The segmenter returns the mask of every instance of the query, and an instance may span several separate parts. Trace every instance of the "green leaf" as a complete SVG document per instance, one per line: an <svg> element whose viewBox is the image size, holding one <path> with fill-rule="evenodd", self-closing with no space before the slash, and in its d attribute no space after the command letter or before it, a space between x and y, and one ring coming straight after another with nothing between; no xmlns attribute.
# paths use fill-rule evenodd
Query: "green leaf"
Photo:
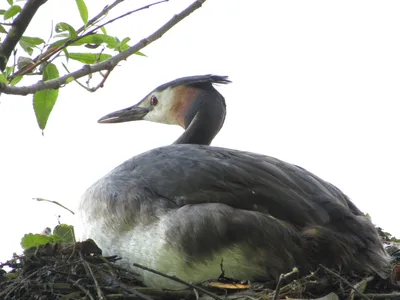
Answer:
<svg viewBox="0 0 400 300"><path fill-rule="evenodd" d="M18 14L20 11L21 13L21 7L17 5L14 5L10 7L4 14L4 20L10 19L11 18Z"/></svg>
<svg viewBox="0 0 400 300"><path fill-rule="evenodd" d="M38 124L41 129L44 130L46 126L49 116L56 102L58 96L59 90L58 89L54 90L45 90L39 91L34 94L33 100L33 104ZM57 68L54 64L50 63L46 65L43 74L43 81L54 79L59 77L59 72Z"/></svg>
<svg viewBox="0 0 400 300"><path fill-rule="evenodd" d="M102 34L94 34L83 37L69 45L71 46L79 46L87 44L96 45L102 45L103 43L107 44L108 48L113 49L114 49L119 46L118 45L116 38L113 37L108 35ZM57 47L64 44L70 40L69 38L65 39L59 40L50 45L50 49L51 48ZM90 47L93 48L95 47Z"/></svg>
<svg viewBox="0 0 400 300"><path fill-rule="evenodd" d="M71 76L66 79L66 84L67 84L75 80L75 78Z"/></svg>
<svg viewBox="0 0 400 300"><path fill-rule="evenodd" d="M108 54L104 54L86 53L68 53L68 57L73 60L79 61L86 64L92 64L100 62L110 58L112 56Z"/></svg>
<svg viewBox="0 0 400 300"><path fill-rule="evenodd" d="M53 232L54 238L57 242L66 243L73 243L75 242L74 227L70 225L65 224L61 224L55 227Z"/></svg>
<svg viewBox="0 0 400 300"><path fill-rule="evenodd" d="M81 17L85 25L88 23L88 10L86 5L84 1L85 0L76 0L76 3Z"/></svg>
<svg viewBox="0 0 400 300"><path fill-rule="evenodd" d="M103 26L100 28L104 35L107 35L106 28Z"/></svg>
<svg viewBox="0 0 400 300"><path fill-rule="evenodd" d="M11 85L14 86L20 82L22 80L23 76L17 76L11 80Z"/></svg>
<svg viewBox="0 0 400 300"><path fill-rule="evenodd" d="M0 33L5 33L6 35L7 32L4 27L0 24Z"/></svg>
<svg viewBox="0 0 400 300"><path fill-rule="evenodd" d="M0 15L4 15L6 11L7 10L1 9L0 10Z"/></svg>
<svg viewBox="0 0 400 300"><path fill-rule="evenodd" d="M5 74L6 78L10 76L10 74L12 74L14 72L15 66L10 66L12 67L6 67L5 72Z"/></svg>
<svg viewBox="0 0 400 300"><path fill-rule="evenodd" d="M7 77L3 75L5 74L0 73L0 83L8 84L8 82L6 78Z"/></svg>
<svg viewBox="0 0 400 300"><path fill-rule="evenodd" d="M66 59L66 62L70 61L69 60L69 53L66 47L65 49L64 47L63 51L65 55Z"/></svg>
<svg viewBox="0 0 400 300"><path fill-rule="evenodd" d="M71 44L72 45L77 46L87 44L95 44L100 45L104 43L110 48L113 49L118 46L118 44L115 38L111 36L102 34L94 34L85 37Z"/></svg>
<svg viewBox="0 0 400 300"><path fill-rule="evenodd" d="M32 247L36 247L40 245L45 245L45 244L53 242L53 238L50 236L46 236L38 234L34 234L30 233L29 234L25 234L23 238L21 240L21 245L23 249L27 249Z"/></svg>
<svg viewBox="0 0 400 300"><path fill-rule="evenodd" d="M136 53L135 51L135 55L137 55L146 57L148 56L143 53L139 51L137 51Z"/></svg>
<svg viewBox="0 0 400 300"><path fill-rule="evenodd" d="M8 0L6 1L10 4L8 5L13 5L13 0Z"/></svg>
<svg viewBox="0 0 400 300"><path fill-rule="evenodd" d="M44 43L46 42L42 39L37 37L28 37L24 36L19 40L23 41L28 44L32 46L36 46Z"/></svg>
<svg viewBox="0 0 400 300"><path fill-rule="evenodd" d="M67 23L63 22L59 22L61 23L56 24L55 30L58 34L59 33L67 31L69 32L69 37L74 38L78 37L77 36L77 34L75 30L72 26Z"/></svg>
<svg viewBox="0 0 400 300"><path fill-rule="evenodd" d="M31 56L33 53L33 49L32 45L31 45L27 43L22 40L20 40L19 43L23 50L29 54Z"/></svg>

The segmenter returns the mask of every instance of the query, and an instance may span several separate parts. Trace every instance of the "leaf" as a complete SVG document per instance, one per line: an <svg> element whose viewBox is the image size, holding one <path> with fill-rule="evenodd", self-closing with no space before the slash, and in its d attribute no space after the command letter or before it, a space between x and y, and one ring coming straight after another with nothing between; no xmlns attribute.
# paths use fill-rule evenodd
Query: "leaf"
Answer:
<svg viewBox="0 0 400 300"><path fill-rule="evenodd" d="M11 74L14 72L15 66L10 66L12 67L6 67L5 71L5 75L7 79L10 75Z"/></svg>
<svg viewBox="0 0 400 300"><path fill-rule="evenodd" d="M45 43L46 42L42 39L37 37L30 37L23 36L20 40L25 42L26 43L30 45L35 46Z"/></svg>
<svg viewBox="0 0 400 300"><path fill-rule="evenodd" d="M84 1L85 0L76 0L76 4L77 4L80 15L85 25L88 23L88 10L86 5Z"/></svg>
<svg viewBox="0 0 400 300"><path fill-rule="evenodd" d="M86 64L92 64L100 62L110 58L112 56L108 54L104 54L86 53L68 53L68 57L73 60L79 61Z"/></svg>
<svg viewBox="0 0 400 300"><path fill-rule="evenodd" d="M69 53L66 47L65 49L64 47L63 51L65 55L66 61L67 63L69 60Z"/></svg>
<svg viewBox="0 0 400 300"><path fill-rule="evenodd" d="M1 9L0 10L0 15L4 15L6 11L7 10Z"/></svg>
<svg viewBox="0 0 400 300"><path fill-rule="evenodd" d="M11 80L11 85L14 86L20 82L22 80L23 76L17 76Z"/></svg>
<svg viewBox="0 0 400 300"><path fill-rule="evenodd" d="M3 75L5 74L0 73L0 83L8 84L8 82L5 76Z"/></svg>
<svg viewBox="0 0 400 300"><path fill-rule="evenodd" d="M36 92L33 97L33 104L37 120L39 126L43 131L46 126L49 116L56 102L58 96L59 90L57 89L55 90L45 90ZM46 65L43 74L43 81L54 79L59 77L59 72L57 68L54 64L50 63Z"/></svg>
<svg viewBox="0 0 400 300"><path fill-rule="evenodd" d="M75 46L86 44L95 44L100 45L104 43L110 48L113 49L118 46L118 44L116 38L108 35L100 34L93 34L95 35L90 35L83 38L71 44Z"/></svg>
<svg viewBox="0 0 400 300"><path fill-rule="evenodd" d="M36 247L40 245L45 245L45 244L53 242L53 238L50 236L46 236L38 234L34 234L30 233L29 234L25 234L23 238L21 240L21 245L23 249L27 249L32 247Z"/></svg>
<svg viewBox="0 0 400 300"><path fill-rule="evenodd" d="M120 44L123 45L123 44L127 44L131 39L128 37L127 37L123 39Z"/></svg>
<svg viewBox="0 0 400 300"><path fill-rule="evenodd" d="M101 27L100 28L104 35L107 35L106 28L103 26Z"/></svg>
<svg viewBox="0 0 400 300"><path fill-rule="evenodd" d="M22 40L20 40L19 43L23 50L29 54L31 56L33 52L33 47L29 44L25 42Z"/></svg>
<svg viewBox="0 0 400 300"><path fill-rule="evenodd" d="M8 5L13 5L13 0L8 0L6 1L10 4Z"/></svg>
<svg viewBox="0 0 400 300"><path fill-rule="evenodd" d="M135 55L137 55L146 57L148 56L143 53L139 51L137 51L136 53L135 51Z"/></svg>
<svg viewBox="0 0 400 300"><path fill-rule="evenodd" d="M17 5L14 5L10 7L4 14L4 20L10 19L11 18L18 14L20 11L21 13L21 7Z"/></svg>
<svg viewBox="0 0 400 300"><path fill-rule="evenodd" d="M5 33L6 35L7 32L4 27L0 24L0 33Z"/></svg>
<svg viewBox="0 0 400 300"><path fill-rule="evenodd" d="M56 23L55 30L58 34L59 33L67 31L69 32L69 37L72 38L76 38L77 36L77 34L75 30L72 26L67 23L63 22L61 22L57 24Z"/></svg>
<svg viewBox="0 0 400 300"><path fill-rule="evenodd" d="M104 43L107 44L108 48L113 49L115 49L118 45L118 44L115 38L111 36L103 34L92 34L79 39L79 40L75 41L68 46L79 46L87 44L98 45L100 45ZM50 48L54 48L64 44L70 40L69 38L65 39L59 40L50 45Z"/></svg>
<svg viewBox="0 0 400 300"><path fill-rule="evenodd" d="M57 242L66 243L74 243L75 241L74 227L71 225L63 224L61 224L55 227L53 232L54 238Z"/></svg>

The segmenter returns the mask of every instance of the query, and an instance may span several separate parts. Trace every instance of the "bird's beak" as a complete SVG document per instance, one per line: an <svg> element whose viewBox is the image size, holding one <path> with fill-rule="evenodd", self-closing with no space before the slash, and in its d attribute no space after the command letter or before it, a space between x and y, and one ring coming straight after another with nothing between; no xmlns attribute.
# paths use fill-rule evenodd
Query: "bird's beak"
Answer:
<svg viewBox="0 0 400 300"><path fill-rule="evenodd" d="M140 120L142 120L145 115L150 111L151 111L152 107L142 107L135 105L124 109L113 112L104 116L98 120L98 123L119 123Z"/></svg>

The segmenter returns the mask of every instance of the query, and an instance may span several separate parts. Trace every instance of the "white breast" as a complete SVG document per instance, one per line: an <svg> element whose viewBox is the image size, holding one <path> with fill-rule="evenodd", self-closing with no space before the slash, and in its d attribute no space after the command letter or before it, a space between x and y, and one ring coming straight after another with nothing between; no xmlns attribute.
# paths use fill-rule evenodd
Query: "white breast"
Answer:
<svg viewBox="0 0 400 300"><path fill-rule="evenodd" d="M197 283L212 279L217 279L221 274L221 262L223 262L225 276L230 278L249 279L249 274L253 275L257 273L261 274L265 272L260 266L249 265L242 263L246 260L239 246L229 247L211 259L206 261L196 261L196 258L192 258L189 265L188 258L181 253L170 243L166 239L165 231L167 231L168 225L172 220L173 213L162 217L158 222L146 227L142 226L137 226L131 230L127 230L123 232L116 232L112 229L100 218L88 223L85 214L81 212L78 217L81 221L78 239L82 241L88 238L92 238L103 251L104 256L118 255L122 258L118 264L138 274L138 279L142 281L147 286L156 288L179 289L187 287L174 281L147 271L133 267L132 263L137 263L171 276L175 276L188 282ZM254 271L259 268L259 272Z"/></svg>

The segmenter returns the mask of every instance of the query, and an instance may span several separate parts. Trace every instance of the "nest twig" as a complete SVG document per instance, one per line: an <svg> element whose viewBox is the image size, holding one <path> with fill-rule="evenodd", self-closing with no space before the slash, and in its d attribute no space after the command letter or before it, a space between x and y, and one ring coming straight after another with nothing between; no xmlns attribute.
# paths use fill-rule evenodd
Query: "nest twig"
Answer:
<svg viewBox="0 0 400 300"><path fill-rule="evenodd" d="M282 274L278 282L256 283L250 283L247 288L229 289L217 288L206 282L200 286L189 283L175 277L164 274L140 265L135 266L149 272L153 272L186 285L189 289L174 291L162 290L144 287L136 278L136 274L124 268L117 264L119 258L115 256L103 257L101 251L93 241L88 241L69 244L49 244L26 250L23 255L14 258L0 265L0 300L19 300L38 299L42 300L65 299L88 299L92 300L121 299L140 299L147 300L170 299L194 299L198 300L215 299L228 299L232 300L245 299L257 299L274 300L286 298L299 299L314 299L323 297L330 293L338 296L338 299L400 299L400 293L387 282L366 274L350 275L344 275L320 265L320 270L300 278L296 269L290 273ZM4 268L9 269L5 273Z"/></svg>

